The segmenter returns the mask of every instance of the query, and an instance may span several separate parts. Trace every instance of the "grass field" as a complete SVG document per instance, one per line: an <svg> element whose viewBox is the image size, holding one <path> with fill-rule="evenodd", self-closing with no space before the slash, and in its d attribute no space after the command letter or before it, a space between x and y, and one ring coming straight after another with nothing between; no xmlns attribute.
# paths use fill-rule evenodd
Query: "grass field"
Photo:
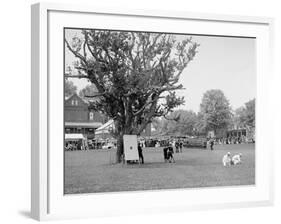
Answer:
<svg viewBox="0 0 281 224"><path fill-rule="evenodd" d="M113 152L109 150L75 151L69 152L65 152L65 194L84 193L130 191L164 189L189 188L223 186L244 185L251 185L255 184L255 144L242 144L240 145L216 145L214 151L200 149L198 148L184 148L182 153L175 153L174 156L176 163L164 163L162 149L160 148L147 148L143 150L145 164L130 164L126 165L120 164L109 164L113 157ZM241 164L237 166L225 167L222 166L222 157L229 151L233 155L241 152L243 155Z"/></svg>

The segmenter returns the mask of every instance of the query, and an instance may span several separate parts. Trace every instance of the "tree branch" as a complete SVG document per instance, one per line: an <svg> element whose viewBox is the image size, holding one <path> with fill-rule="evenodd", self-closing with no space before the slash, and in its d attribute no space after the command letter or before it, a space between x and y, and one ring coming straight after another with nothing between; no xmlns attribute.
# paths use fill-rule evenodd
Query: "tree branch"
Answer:
<svg viewBox="0 0 281 224"><path fill-rule="evenodd" d="M88 80L89 77L85 75L69 75L65 74L64 77L67 78L87 78Z"/></svg>
<svg viewBox="0 0 281 224"><path fill-rule="evenodd" d="M73 50L67 40L65 38L65 42L67 46L67 47L75 56L81 60L87 65L86 57L85 59L80 53Z"/></svg>
<svg viewBox="0 0 281 224"><path fill-rule="evenodd" d="M155 102L156 102L161 98L166 98L164 97L159 97L155 98L155 99L148 102L144 105L143 104L142 108L137 111L138 112L133 113L134 116L137 116L144 111L147 106Z"/></svg>

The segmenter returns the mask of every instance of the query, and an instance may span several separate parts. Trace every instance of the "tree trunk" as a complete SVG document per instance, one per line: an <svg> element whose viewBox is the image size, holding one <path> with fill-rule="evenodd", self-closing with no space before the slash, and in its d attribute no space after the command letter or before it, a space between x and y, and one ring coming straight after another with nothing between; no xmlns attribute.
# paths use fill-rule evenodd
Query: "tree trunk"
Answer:
<svg viewBox="0 0 281 224"><path fill-rule="evenodd" d="M123 134L120 134L117 138L117 144L116 159L116 163L121 163L123 160L124 149L123 146Z"/></svg>

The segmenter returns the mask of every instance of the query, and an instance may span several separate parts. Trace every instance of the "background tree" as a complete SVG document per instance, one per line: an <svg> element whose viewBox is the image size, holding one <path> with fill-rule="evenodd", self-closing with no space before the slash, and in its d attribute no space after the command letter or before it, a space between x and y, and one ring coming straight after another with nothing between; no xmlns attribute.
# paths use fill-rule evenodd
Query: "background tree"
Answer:
<svg viewBox="0 0 281 224"><path fill-rule="evenodd" d="M158 135L162 134L163 124L163 119L159 117L157 117L153 119L151 123L152 123L152 132L154 135Z"/></svg>
<svg viewBox="0 0 281 224"><path fill-rule="evenodd" d="M199 115L200 121L198 125L200 126L201 130L209 131L212 130L216 133L216 131L223 128L227 128L230 123L231 123L232 115L231 109L229 103L224 94L221 90L208 90L203 96L202 101L200 105L200 110Z"/></svg>
<svg viewBox="0 0 281 224"><path fill-rule="evenodd" d="M68 97L75 93L76 93L77 89L77 88L72 81L71 81L66 78L65 81L65 91L64 89L65 93L65 96Z"/></svg>
<svg viewBox="0 0 281 224"><path fill-rule="evenodd" d="M98 91L95 85L94 84L90 84L88 85L79 91L79 96L82 97L91 97L97 95L98 95Z"/></svg>
<svg viewBox="0 0 281 224"><path fill-rule="evenodd" d="M194 127L196 135L206 135L206 123L203 118L204 118L204 114L199 111L197 114L197 119L195 124Z"/></svg>
<svg viewBox="0 0 281 224"><path fill-rule="evenodd" d="M245 127L247 126L253 128L255 127L255 99L254 99L245 103L245 106L242 107L237 109L236 112L237 123L241 126Z"/></svg>
<svg viewBox="0 0 281 224"><path fill-rule="evenodd" d="M195 112L186 110L177 110L169 114L168 119L162 119L158 121L158 124L156 128L158 129L159 134L165 134L186 135L190 135L194 134L195 129L195 125L197 121L197 116Z"/></svg>
<svg viewBox="0 0 281 224"><path fill-rule="evenodd" d="M86 78L97 87L101 99L91 105L114 120L115 124L115 132L113 133L117 139L117 152L116 161L120 163L123 152L123 134L134 134L139 135L154 118L164 116L173 111L174 108L184 103L183 97L177 97L175 91L184 88L178 83L180 75L189 63L195 56L198 44L193 42L191 38L184 38L180 41L176 40L175 36L167 34L138 32L120 32L114 31L82 30L82 37L74 37L71 41L65 40L66 47L70 50L77 59L75 66L79 73L79 78Z"/></svg>

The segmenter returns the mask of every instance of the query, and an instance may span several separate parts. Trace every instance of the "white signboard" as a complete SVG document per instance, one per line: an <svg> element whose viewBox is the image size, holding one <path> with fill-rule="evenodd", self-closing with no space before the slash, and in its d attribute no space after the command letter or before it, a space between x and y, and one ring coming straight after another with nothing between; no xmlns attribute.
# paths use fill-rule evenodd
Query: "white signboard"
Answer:
<svg viewBox="0 0 281 224"><path fill-rule="evenodd" d="M215 135L214 131L208 131L207 137L212 138L216 137L215 136Z"/></svg>
<svg viewBox="0 0 281 224"><path fill-rule="evenodd" d="M124 148L125 160L139 160L138 152L137 141L137 135L125 135L123 136Z"/></svg>

